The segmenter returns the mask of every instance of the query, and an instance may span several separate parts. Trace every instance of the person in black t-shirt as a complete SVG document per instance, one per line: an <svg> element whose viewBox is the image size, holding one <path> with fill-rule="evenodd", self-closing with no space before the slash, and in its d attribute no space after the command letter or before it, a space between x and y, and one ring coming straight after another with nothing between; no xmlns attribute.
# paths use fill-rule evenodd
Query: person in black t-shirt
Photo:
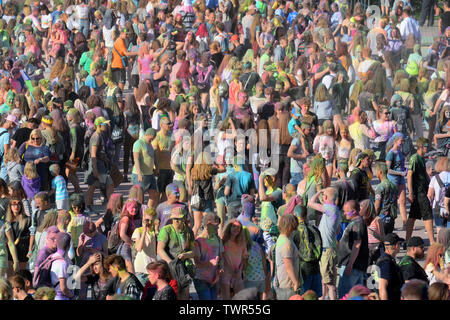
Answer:
<svg viewBox="0 0 450 320"><path fill-rule="evenodd" d="M167 280L169 276L169 266L165 261L161 260L159 261L150 263L147 267L148 274L148 278L151 284L151 285L155 285L157 289L152 298L152 300L177 300L177 297L173 289L169 284Z"/></svg>
<svg viewBox="0 0 450 320"><path fill-rule="evenodd" d="M407 253L401 260L398 264L402 273L403 277L406 283L412 279L417 279L422 280L428 283L429 281L427 276L424 270L416 261L418 259L422 259L424 256L424 242L422 238L418 237L411 237L407 243Z"/></svg>
<svg viewBox="0 0 450 320"><path fill-rule="evenodd" d="M13 296L15 300L34 300L32 296L25 291L25 279L19 275L13 275L8 279L11 284L13 291Z"/></svg>
<svg viewBox="0 0 450 320"><path fill-rule="evenodd" d="M25 142L29 140L31 132L39 126L39 121L35 118L30 118L24 127L17 129L17 130L11 140L11 148L17 148L17 149Z"/></svg>
<svg viewBox="0 0 450 320"><path fill-rule="evenodd" d="M369 165L369 155L363 152L357 156L356 167L352 172L350 177L353 181L355 189L357 199L355 199L359 202L369 198L369 193L375 193L371 187L366 171Z"/></svg>
<svg viewBox="0 0 450 320"><path fill-rule="evenodd" d="M450 26L450 1L448 0L444 2L444 11L441 15L439 21L439 29L441 34L444 34L446 28Z"/></svg>
<svg viewBox="0 0 450 320"><path fill-rule="evenodd" d="M127 271L124 258L119 255L111 255L106 258L105 262L105 266L109 271L113 277L113 278L109 280L105 286L105 290L107 294L106 300L114 299L114 296L118 295L122 296L126 296L134 300L140 300L143 291L143 287L141 283L135 275Z"/></svg>
<svg viewBox="0 0 450 320"><path fill-rule="evenodd" d="M401 300L401 289L404 283L403 275L395 260L395 256L400 252L400 244L405 240L398 237L396 233L391 233L386 235L384 239L385 252L382 252L380 257L377 261L377 265L379 268L379 290L380 300Z"/></svg>

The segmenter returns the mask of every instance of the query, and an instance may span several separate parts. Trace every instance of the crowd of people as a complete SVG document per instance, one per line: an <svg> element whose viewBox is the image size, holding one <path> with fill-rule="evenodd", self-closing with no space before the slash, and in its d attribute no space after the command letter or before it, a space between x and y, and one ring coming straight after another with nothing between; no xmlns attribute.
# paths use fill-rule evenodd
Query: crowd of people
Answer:
<svg viewBox="0 0 450 320"><path fill-rule="evenodd" d="M343 0L217 0L14 0L3 0L0 7L0 300L14 300L205 300L448 300L450 280L450 232L448 222L450 199L450 0L435 5L425 0L420 9L406 0L381 1L382 16L376 16L366 3ZM422 25L433 25L434 13L439 16L438 30L430 47L423 45ZM416 220L424 220L426 239L414 228ZM125 196L115 189L130 181L132 185ZM399 237L398 231L406 231L405 239Z"/></svg>

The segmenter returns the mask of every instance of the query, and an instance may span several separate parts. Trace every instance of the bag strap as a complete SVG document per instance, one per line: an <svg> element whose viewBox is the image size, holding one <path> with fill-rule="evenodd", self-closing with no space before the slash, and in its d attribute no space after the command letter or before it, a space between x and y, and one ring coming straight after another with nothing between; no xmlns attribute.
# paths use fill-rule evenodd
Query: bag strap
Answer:
<svg viewBox="0 0 450 320"><path fill-rule="evenodd" d="M113 48L119 56L121 60L123 67L126 68L125 64L123 60L124 56L120 55L120 54L116 48L114 44Z"/></svg>
<svg viewBox="0 0 450 320"><path fill-rule="evenodd" d="M438 183L441 189L442 188L445 186L442 180L439 175L438 173L436 176L436 180Z"/></svg>

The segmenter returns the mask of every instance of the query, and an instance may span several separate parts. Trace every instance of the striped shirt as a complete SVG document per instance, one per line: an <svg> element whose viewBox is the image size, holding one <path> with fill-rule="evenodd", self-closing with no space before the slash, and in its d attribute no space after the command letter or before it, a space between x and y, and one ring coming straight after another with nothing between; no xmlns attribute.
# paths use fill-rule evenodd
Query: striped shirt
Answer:
<svg viewBox="0 0 450 320"><path fill-rule="evenodd" d="M66 182L62 176L60 175L59 175L52 180L52 189L56 190L55 191L55 200L61 200L68 199L69 197Z"/></svg>

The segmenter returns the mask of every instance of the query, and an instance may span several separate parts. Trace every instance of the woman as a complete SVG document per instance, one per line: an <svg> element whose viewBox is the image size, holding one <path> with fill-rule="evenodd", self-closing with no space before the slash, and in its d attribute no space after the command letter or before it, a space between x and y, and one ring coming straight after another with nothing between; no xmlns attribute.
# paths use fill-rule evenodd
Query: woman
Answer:
<svg viewBox="0 0 450 320"><path fill-rule="evenodd" d="M153 58L150 54L148 46L146 42L140 44L139 51L139 53L137 61L138 63L138 70L140 82L150 78L151 75L150 64L151 63Z"/></svg>
<svg viewBox="0 0 450 320"><path fill-rule="evenodd" d="M222 107L221 98L219 92L219 85L221 81L220 77L216 75L213 80L213 83L209 91L209 107L211 114L212 119L211 120L211 129L215 129L216 128L219 121L222 117Z"/></svg>
<svg viewBox="0 0 450 320"><path fill-rule="evenodd" d="M385 160L386 152L386 146L387 142L397 131L396 121L389 120L390 114L389 107L385 106L380 106L380 118L372 123L372 126L376 136L374 140L374 150L378 153L377 157L379 161Z"/></svg>
<svg viewBox="0 0 450 320"><path fill-rule="evenodd" d="M402 152L402 146L404 142L404 137L402 133L397 132L390 138L387 144L386 149L386 164L388 171L387 178L396 186L399 191L399 208L404 227L407 221L406 204L406 182L405 178L407 173L405 166L405 158Z"/></svg>
<svg viewBox="0 0 450 320"><path fill-rule="evenodd" d="M91 286L92 297L91 300L106 300L107 292L107 286L108 282L111 278L111 274L109 272L104 266L104 257L101 253L97 253L90 256L88 260L78 271L74 277L75 280L81 281L85 283L86 285Z"/></svg>
<svg viewBox="0 0 450 320"><path fill-rule="evenodd" d="M163 260L169 264L176 258L183 263L191 277L194 277L193 264L192 259L194 256L194 235L192 231L186 223L186 210L181 207L177 207L172 210L171 216L172 224L165 225L160 231L158 238L157 253ZM178 293L178 300L187 300L189 297L189 287L184 288L179 288Z"/></svg>
<svg viewBox="0 0 450 320"><path fill-rule="evenodd" d="M377 115L379 111L379 108L375 98L376 90L376 86L374 80L368 80L365 84L363 90L360 94L358 98L357 105L361 110L366 112L370 123L372 123L377 119Z"/></svg>
<svg viewBox="0 0 450 320"><path fill-rule="evenodd" d="M173 182L177 184L186 188L187 184L186 180L186 176L187 162L191 155L191 138L186 129L179 129L185 132L179 136L180 142L179 140L172 152L171 161L171 168L174 172Z"/></svg>
<svg viewBox="0 0 450 320"><path fill-rule="evenodd" d="M77 109L71 108L67 113L66 118L69 124L70 130L70 152L69 161L66 165L66 175L74 187L76 193L81 193L81 190L76 172L77 168L80 167L81 161L83 157L84 153L84 140L85 130L80 124L82 120L80 113Z"/></svg>
<svg viewBox="0 0 450 320"><path fill-rule="evenodd" d="M194 280L195 287L200 300L217 300L217 283L220 274L223 269L223 262L224 248L221 240L218 236L218 227L220 223L220 218L212 212L206 215L203 219L204 230L195 241L194 256L194 260L196 268Z"/></svg>
<svg viewBox="0 0 450 320"><path fill-rule="evenodd" d="M336 170L339 166L344 170L345 174L348 172L348 162L350 157L350 153L353 148L353 141L350 136L349 128L345 125L343 125L340 130L339 134L339 138L336 142L336 160L334 170L334 172L338 172Z"/></svg>
<svg viewBox="0 0 450 320"><path fill-rule="evenodd" d="M300 55L302 56L299 56L294 67L294 75L298 85L301 89L301 95L304 96L309 96L309 87L308 85L310 78L308 70L308 61L306 56L304 55Z"/></svg>
<svg viewBox="0 0 450 320"><path fill-rule="evenodd" d="M298 228L298 219L293 215L283 215L278 222L278 228L280 233L272 256L273 270L275 270L273 283L277 300L288 300L293 295L297 293L301 293L303 284L300 267L300 259L299 252L297 248L290 238L291 234Z"/></svg>
<svg viewBox="0 0 450 320"><path fill-rule="evenodd" d="M6 183L3 179L0 178L0 220L4 220L7 212L9 201L10 203L11 195L8 188L8 187Z"/></svg>
<svg viewBox="0 0 450 320"><path fill-rule="evenodd" d="M108 236L111 230L113 225L118 221L123 207L123 196L118 193L113 193L108 201L105 214L96 221L95 223L98 231L102 233L106 236Z"/></svg>
<svg viewBox="0 0 450 320"><path fill-rule="evenodd" d="M190 202L194 217L194 224L193 231L195 236L196 236L201 226L203 217L208 211L213 212L213 202L214 198L212 180L213 176L217 174L225 171L225 168L221 165L214 167L213 162L209 154L205 152L201 152L194 161L194 154L190 156L186 170L186 179L188 186L189 193L191 196Z"/></svg>
<svg viewBox="0 0 450 320"><path fill-rule="evenodd" d="M140 207L138 202L134 200L127 200L124 205L120 218L118 227L119 233L122 243L117 250L117 254L121 255L124 258L128 272L134 273L134 269L132 255L132 250L133 244L132 236L134 231L136 227L134 220L134 218L138 213L140 211Z"/></svg>
<svg viewBox="0 0 450 320"><path fill-rule="evenodd" d="M337 154L337 147L335 139L334 128L333 124L330 120L326 120L323 124L323 129L322 134L317 135L314 141L313 146L314 151L316 154L320 153L323 158L326 162L326 168L329 178L333 177L333 169ZM348 154L351 149L352 148L348 149Z"/></svg>
<svg viewBox="0 0 450 320"><path fill-rule="evenodd" d="M445 105L441 110L438 117L435 128L433 140L433 144L435 145L436 149L444 153L446 156L448 153L450 141L450 132L449 128L450 112L450 105Z"/></svg>
<svg viewBox="0 0 450 320"><path fill-rule="evenodd" d="M230 300L231 298L230 290L232 287L235 294L244 288L244 285L242 275L245 264L248 257L247 249L243 227L241 223L236 219L231 219L226 226L224 230L224 234L222 240L224 249L223 258L223 272L220 276L221 288L221 294L222 300Z"/></svg>
<svg viewBox="0 0 450 320"><path fill-rule="evenodd" d="M35 128L31 133L28 141L23 143L19 148L19 156L23 159L24 163L29 162L33 162L36 166L41 182L41 191L44 191L46 186L48 185L48 164L50 160L50 149L46 145L42 135L41 130Z"/></svg>
<svg viewBox="0 0 450 320"><path fill-rule="evenodd" d="M429 82L428 89L423 97L426 106L426 110L424 116L429 126L428 134L427 138L430 142L434 140L434 133L437 119L436 115L432 115L435 104L442 92L442 89L444 85L444 80L440 79L433 79Z"/></svg>
<svg viewBox="0 0 450 320"><path fill-rule="evenodd" d="M131 237L134 242L134 246L137 252L134 262L134 268L137 275L142 275L146 274L146 267L149 263L157 261L157 246L158 226L158 222L156 218L156 213L155 208L149 207L144 211L143 218L142 227L136 228L133 233L132 237Z"/></svg>
<svg viewBox="0 0 450 320"><path fill-rule="evenodd" d="M433 243L428 249L425 262L425 271L428 277L429 283L431 285L437 282L444 282L445 278L444 272L445 268L444 263L444 258L445 248L443 244L437 243Z"/></svg>
<svg viewBox="0 0 450 320"><path fill-rule="evenodd" d="M331 98L324 84L320 83L317 87L314 98L314 113L317 115L319 123L319 134L323 132L322 128L323 124L326 120L333 120L333 103Z"/></svg>
<svg viewBox="0 0 450 320"><path fill-rule="evenodd" d="M18 260L20 269L25 269L28 259L27 255L31 253L32 243L30 243L30 234L31 218L26 216L24 208L22 204L21 199L17 198L12 198L9 203L6 215L6 222L10 224L15 246L16 246ZM10 268L12 268L13 258L10 251L8 258L10 264Z"/></svg>
<svg viewBox="0 0 450 320"><path fill-rule="evenodd" d="M448 223L448 212L444 205L444 194L444 190L450 183L450 171L449 162L447 157L440 157L437 161L434 169L437 174L431 178L427 195L433 208L434 223L436 226L438 235L447 225Z"/></svg>
<svg viewBox="0 0 450 320"><path fill-rule="evenodd" d="M20 198L24 207L25 213L28 217L32 215L32 209L31 204L20 181L14 181L8 185L8 189L9 195L12 198ZM0 180L0 190L5 187L2 184L2 180ZM0 197L0 209L1 207L2 199L5 199ZM7 203L5 203L5 211L4 211L6 214L6 207ZM0 213L1 217L5 215Z"/></svg>
<svg viewBox="0 0 450 320"><path fill-rule="evenodd" d="M8 252L12 255L13 266L12 271L16 272L19 271L19 261L17 253L16 245L15 244L13 231L10 223L6 222L5 219L0 219L0 279L3 279L7 277L8 269L9 268L8 261Z"/></svg>
<svg viewBox="0 0 450 320"><path fill-rule="evenodd" d="M141 123L142 118L142 114L136 103L136 101L133 95L129 95L127 98L126 105L124 113L125 119L125 137L123 153L124 154L123 163L124 176L125 182L128 181L129 160L131 155L132 167L134 164L134 159L132 151L133 146L135 142L139 139L139 134L142 127L143 130L143 123Z"/></svg>
<svg viewBox="0 0 450 320"><path fill-rule="evenodd" d="M150 284L156 286L156 291L153 296L152 300L177 300L177 296L174 290L169 284L168 280L170 277L170 270L168 265L165 261L159 260L151 263L147 266L148 276Z"/></svg>

